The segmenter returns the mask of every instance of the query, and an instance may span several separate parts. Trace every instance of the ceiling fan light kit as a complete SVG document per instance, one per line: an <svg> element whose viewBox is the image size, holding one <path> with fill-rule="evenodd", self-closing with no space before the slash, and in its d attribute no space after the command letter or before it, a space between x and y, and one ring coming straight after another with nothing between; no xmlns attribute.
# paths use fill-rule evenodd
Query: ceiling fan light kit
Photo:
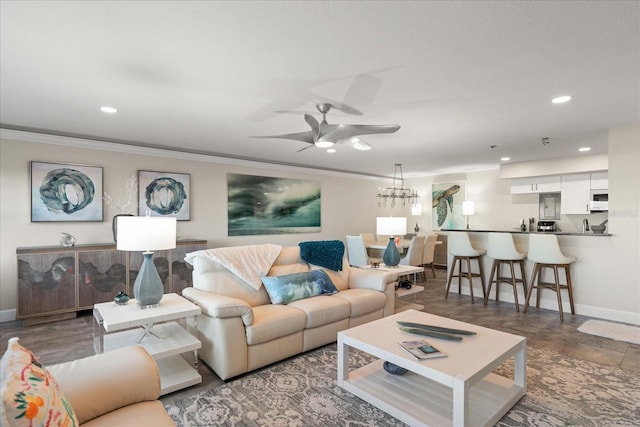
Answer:
<svg viewBox="0 0 640 427"><path fill-rule="evenodd" d="M404 187L404 181L402 169L402 164L395 164L394 175L392 187L381 188L376 197L378 198L378 207L386 207L388 202L392 208L395 207L395 203L396 199L400 201L401 205L405 208L407 201L412 205L416 204L419 197L417 190ZM397 176L398 170L400 175L399 182L400 180L400 187L396 187Z"/></svg>
<svg viewBox="0 0 640 427"><path fill-rule="evenodd" d="M318 140L318 141L315 142L314 145L319 148L329 148L333 146L335 142Z"/></svg>

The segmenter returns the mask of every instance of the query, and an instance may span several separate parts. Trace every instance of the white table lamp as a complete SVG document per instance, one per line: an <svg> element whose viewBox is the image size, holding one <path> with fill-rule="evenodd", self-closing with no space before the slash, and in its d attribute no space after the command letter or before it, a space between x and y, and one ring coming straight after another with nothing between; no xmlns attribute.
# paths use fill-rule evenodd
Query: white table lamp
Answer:
<svg viewBox="0 0 640 427"><path fill-rule="evenodd" d="M389 243L383 255L383 261L386 266L397 266L400 261L400 255L394 241L394 236L402 236L406 234L407 224L407 217L377 217L377 224L376 231L378 235L390 235Z"/></svg>
<svg viewBox="0 0 640 427"><path fill-rule="evenodd" d="M466 223L466 228L469 229L469 216L470 216L474 215L475 211L475 206L474 201L463 201L462 206L462 212L466 217L467 225Z"/></svg>
<svg viewBox="0 0 640 427"><path fill-rule="evenodd" d="M133 291L135 299L142 308L152 307L160 302L164 293L164 287L152 259L153 255L152 251L172 249L176 247L176 217L162 217L122 216L117 218L117 249L125 251L143 251L144 260L136 278Z"/></svg>

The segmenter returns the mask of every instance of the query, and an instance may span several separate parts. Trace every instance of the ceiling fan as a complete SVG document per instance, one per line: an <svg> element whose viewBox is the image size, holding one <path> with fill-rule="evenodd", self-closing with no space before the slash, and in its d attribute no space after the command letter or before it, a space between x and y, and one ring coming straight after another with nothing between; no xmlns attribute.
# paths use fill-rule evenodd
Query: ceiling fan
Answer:
<svg viewBox="0 0 640 427"><path fill-rule="evenodd" d="M311 144L297 151L299 152L312 147L327 148L331 147L336 143L340 143L349 142L356 149L362 151L369 151L372 147L358 137L359 135L391 133L395 132L401 127L395 124L377 125L349 124L327 124L326 115L334 106L329 103L320 103L316 105L317 110L322 114L322 121L318 122L316 118L310 114L304 114L305 122L311 127L310 131L279 135L263 136L255 136L252 138L275 138L288 139L305 142Z"/></svg>

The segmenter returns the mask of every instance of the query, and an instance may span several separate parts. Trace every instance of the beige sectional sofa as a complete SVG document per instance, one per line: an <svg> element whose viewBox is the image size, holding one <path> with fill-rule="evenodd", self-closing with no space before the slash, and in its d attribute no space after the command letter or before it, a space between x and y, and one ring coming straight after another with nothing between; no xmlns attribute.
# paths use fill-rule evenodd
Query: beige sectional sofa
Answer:
<svg viewBox="0 0 640 427"><path fill-rule="evenodd" d="M142 426L147 425L156 427L176 426L159 399L160 391L160 378L157 365L152 357L141 346L130 346L124 348L57 365L50 366L49 370L60 386L64 394L74 411L81 426L93 427L106 426Z"/></svg>
<svg viewBox="0 0 640 427"><path fill-rule="evenodd" d="M337 340L337 332L392 314L394 309L394 295L396 275L365 269L351 268L345 256L341 272L308 264L300 258L300 248L296 247L283 247L269 271L268 276L279 276L319 269L324 270L338 290L336 294L315 296L297 300L284 304L272 304L264 285L255 290L217 261L204 256L186 257L193 265L193 287L183 289L183 295L201 308L202 312L197 321L199 338L203 343L198 356L217 373L219 377L225 380Z"/></svg>

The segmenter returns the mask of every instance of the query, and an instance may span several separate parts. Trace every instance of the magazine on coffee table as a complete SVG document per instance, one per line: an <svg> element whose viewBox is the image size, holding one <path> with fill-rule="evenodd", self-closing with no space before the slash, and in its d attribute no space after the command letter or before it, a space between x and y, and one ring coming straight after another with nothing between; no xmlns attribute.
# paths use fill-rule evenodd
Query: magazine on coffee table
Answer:
<svg viewBox="0 0 640 427"><path fill-rule="evenodd" d="M415 357L420 360L438 358L442 357L446 357L446 354L442 352L431 344L424 340L421 339L417 340L413 340L403 341L397 342L400 346Z"/></svg>

